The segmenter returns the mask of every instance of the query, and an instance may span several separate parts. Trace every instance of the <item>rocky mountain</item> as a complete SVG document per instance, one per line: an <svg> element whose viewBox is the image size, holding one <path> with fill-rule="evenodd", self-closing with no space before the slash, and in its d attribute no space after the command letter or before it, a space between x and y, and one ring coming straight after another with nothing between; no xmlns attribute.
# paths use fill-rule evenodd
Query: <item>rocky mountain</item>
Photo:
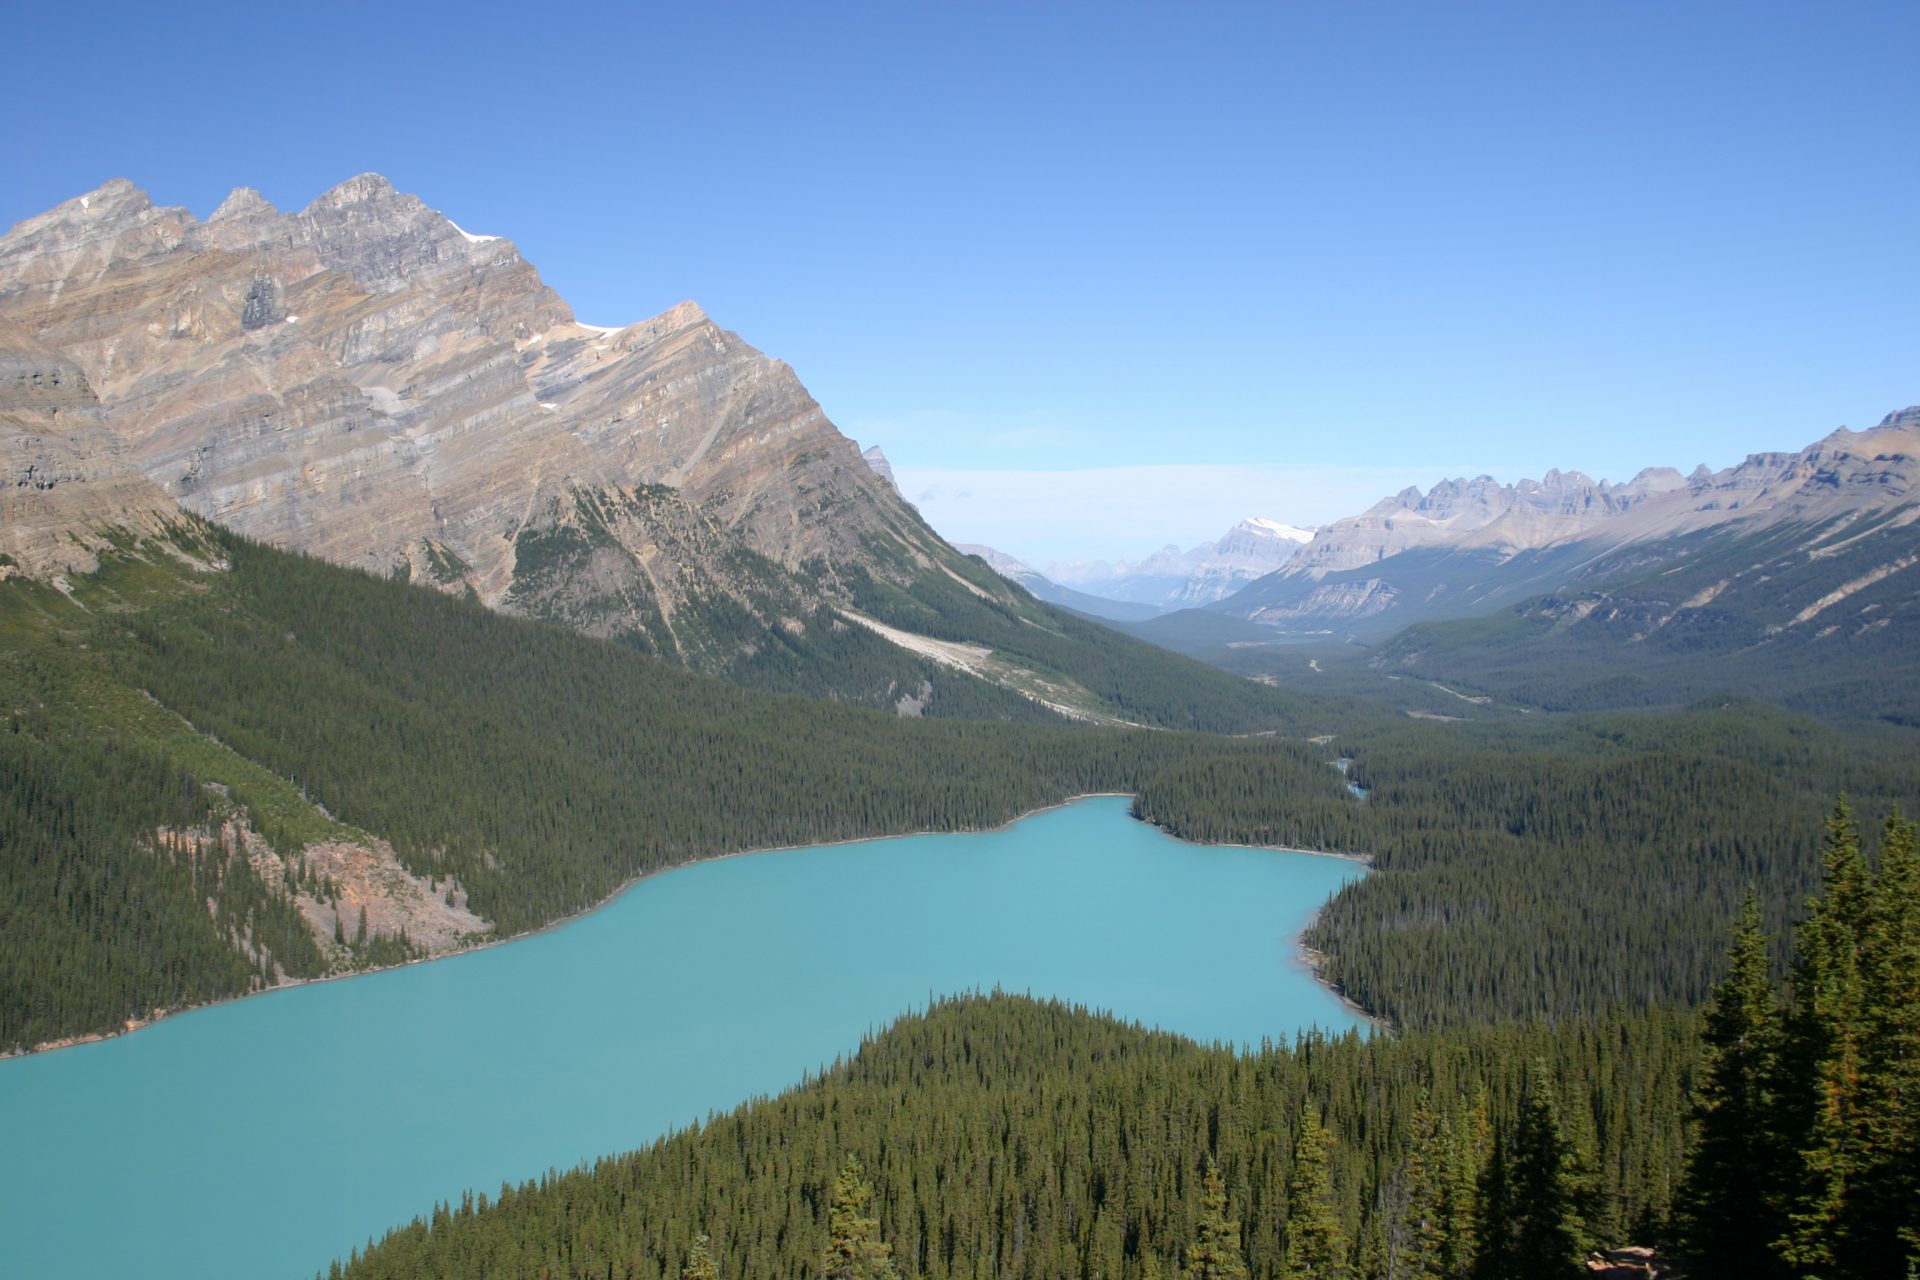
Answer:
<svg viewBox="0 0 1920 1280"><path fill-rule="evenodd" d="M1622 486L1596 482L1577 473L1550 472L1544 480L1501 486L1489 478L1445 481L1425 493L1410 488L1357 516L1327 525L1288 565L1210 607L1224 613L1291 632L1319 631L1378 639L1414 622L1487 613L1533 596L1660 564L1676 564L1697 554L1702 543L1767 535L1817 562L1832 563L1832 553L1821 551L1834 532L1857 528L1862 539L1920 539L1920 410L1908 409L1861 433L1842 429L1796 453L1762 453L1720 472L1649 469ZM1901 565L1905 553L1891 553L1890 566Z"/></svg>
<svg viewBox="0 0 1920 1280"><path fill-rule="evenodd" d="M898 496L898 483L890 463L879 445L874 445L861 452L862 459L875 474L887 482Z"/></svg>
<svg viewBox="0 0 1920 1280"><path fill-rule="evenodd" d="M1081 561L1049 564L1045 571L1051 581L1111 600L1148 604L1161 611L1197 607L1225 598L1243 586L1283 566L1313 537L1312 531L1269 519L1247 518L1217 540L1182 550L1171 544L1149 557L1133 562Z"/></svg>
<svg viewBox="0 0 1920 1280"><path fill-rule="evenodd" d="M1184 646L1229 670L1266 679L1304 668L1317 679L1344 655L1403 687L1438 691L1442 703L1420 714L1461 714L1460 707L1492 705L1587 711L1751 697L1838 722L1920 726L1920 410L1908 408L1865 432L1839 431L1797 452L1757 454L1718 473L1700 469L1677 485L1656 472L1651 486L1593 487L1574 502L1530 510L1527 540L1490 533L1503 517L1479 518L1490 506L1519 506L1508 495L1460 504L1464 485L1449 486L1407 521L1426 541L1345 570L1281 572L1214 606L1221 622L1253 623L1282 641L1313 633L1359 642L1315 654L1287 645ZM1378 523L1330 525L1321 563L1338 560L1340 538L1399 532L1381 506ZM1435 539L1431 527L1450 517L1464 528Z"/></svg>
<svg viewBox="0 0 1920 1280"><path fill-rule="evenodd" d="M241 187L203 222L118 180L20 223L0 239L0 327L30 359L20 377L60 375L61 395L80 395L55 432L46 413L8 421L7 458L20 476L58 476L65 491L7 513L9 556L47 569L46 522L151 522L171 503L251 537L341 563L473 595L495 608L549 619L753 684L891 706L970 708L969 714L1061 713L1113 717L1112 703L1089 689L1110 673L1035 602L944 543L832 423L786 364L761 354L689 302L623 329L582 324L506 238L472 233L371 173L342 183L297 212L283 213ZM103 501L63 508L82 473ZM991 698L962 688L982 680L1018 690Z"/></svg>

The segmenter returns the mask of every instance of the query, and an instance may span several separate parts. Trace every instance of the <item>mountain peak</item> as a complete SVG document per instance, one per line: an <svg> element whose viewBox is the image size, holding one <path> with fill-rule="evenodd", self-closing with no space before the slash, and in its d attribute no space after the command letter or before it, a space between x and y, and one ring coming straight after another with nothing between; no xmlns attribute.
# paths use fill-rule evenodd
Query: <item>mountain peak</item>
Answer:
<svg viewBox="0 0 1920 1280"><path fill-rule="evenodd" d="M255 189L244 185L233 189L210 216L209 222L219 222L263 216L277 216L278 210Z"/></svg>
<svg viewBox="0 0 1920 1280"><path fill-rule="evenodd" d="M320 207L338 208L390 197L396 194L395 189L385 177L377 173L367 172L352 177L323 193L308 208L309 213Z"/></svg>

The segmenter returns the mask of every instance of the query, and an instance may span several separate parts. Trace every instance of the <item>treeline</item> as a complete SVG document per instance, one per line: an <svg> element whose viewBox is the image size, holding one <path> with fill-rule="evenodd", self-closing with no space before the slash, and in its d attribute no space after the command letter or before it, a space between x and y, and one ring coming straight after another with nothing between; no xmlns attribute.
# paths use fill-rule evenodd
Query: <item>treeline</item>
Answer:
<svg viewBox="0 0 1920 1280"><path fill-rule="evenodd" d="M1719 942L1748 885L1758 889L1769 926L1782 933L1818 884L1819 815L1832 795L1846 791L1877 807L1912 796L1916 780L1907 753L1752 703L1717 702L1670 713L1626 713L1555 721L1434 724L1371 722L1327 745L1324 758L1348 758L1348 778L1369 789L1366 800L1290 787L1258 757L1182 764L1148 778L1139 793L1138 814L1184 836L1373 854L1376 871L1338 894L1306 936L1307 943L1329 956L1325 972L1356 1002L1402 1026L1435 1026L1494 1016L1568 1016L1615 1006L1704 1000L1719 969Z"/></svg>
<svg viewBox="0 0 1920 1280"><path fill-rule="evenodd" d="M1578 1274L1579 1251L1597 1243L1654 1238L1672 1218L1698 1044L1691 1016L1658 1010L1553 1026L1535 1023L1388 1038L1318 1038L1243 1056L1020 997L954 999L902 1021L816 1081L630 1155L438 1209L336 1270L357 1280L490 1275L674 1278L703 1252L718 1276L826 1276L847 1219L846 1157L854 1156L871 1182L877 1235L900 1274L927 1277L1174 1277L1200 1255L1241 1264L1248 1275L1545 1277Z"/></svg>
<svg viewBox="0 0 1920 1280"><path fill-rule="evenodd" d="M1758 908L1749 900L1735 938L1730 969L1707 1010L1700 1138L1687 1178L1684 1218L1697 1275L1710 1278L1860 1280L1914 1275L1920 1261L1920 829L1892 815L1886 820L1878 868L1869 868L1850 809L1843 801L1830 818L1822 857L1826 890L1796 932L1791 994L1779 999Z"/></svg>

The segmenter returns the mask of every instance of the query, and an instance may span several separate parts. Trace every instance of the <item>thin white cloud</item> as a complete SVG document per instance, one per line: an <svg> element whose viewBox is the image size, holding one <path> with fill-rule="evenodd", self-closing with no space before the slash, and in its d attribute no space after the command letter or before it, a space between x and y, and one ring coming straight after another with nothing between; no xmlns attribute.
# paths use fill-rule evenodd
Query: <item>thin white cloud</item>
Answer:
<svg viewBox="0 0 1920 1280"><path fill-rule="evenodd" d="M1300 525L1318 525L1356 513L1412 483L1429 485L1441 475L1423 467L1172 464L1047 471L1029 470L927 468L894 464L901 490L939 532L951 541L988 544L1033 564L1054 560L1138 558L1171 543L1183 547L1214 539L1245 517L1262 516Z"/></svg>

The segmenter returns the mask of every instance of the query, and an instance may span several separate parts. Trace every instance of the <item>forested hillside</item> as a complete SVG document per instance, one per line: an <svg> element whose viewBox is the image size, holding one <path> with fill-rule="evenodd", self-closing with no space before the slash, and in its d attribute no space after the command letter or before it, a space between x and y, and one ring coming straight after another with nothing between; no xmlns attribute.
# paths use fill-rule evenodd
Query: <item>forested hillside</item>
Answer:
<svg viewBox="0 0 1920 1280"><path fill-rule="evenodd" d="M1297 796L1276 804L1283 778L1258 759L1172 769L1147 781L1139 795L1138 812L1183 836L1371 853L1377 870L1337 895L1306 938L1331 958L1325 971L1353 1000L1403 1026L1436 1026L1492 1016L1560 1016L1669 1000L1695 1004L1706 996L1718 963L1719 939L1748 886L1759 890L1770 926L1781 932L1817 886L1820 814L1830 796L1844 791L1875 815L1897 801L1913 808L1917 781L1910 753L1871 734L1847 734L1752 703L1715 703L1678 712L1462 723L1365 720L1326 749L1349 760L1347 777L1370 791L1362 802L1341 793Z"/></svg>
<svg viewBox="0 0 1920 1280"><path fill-rule="evenodd" d="M160 550L110 556L69 595L23 578L0 582L0 661L6 669L3 821L5 898L0 1045L18 1048L274 981L419 953L408 937L344 929L330 958L302 933L281 888L338 904L337 885L266 885L244 857L215 855L215 827L234 821L258 831L299 882L313 842L387 840L405 871L491 924L493 937L532 928L597 903L632 876L695 858L744 849L915 831L987 828L1081 791L1135 790L1152 771L1199 758L1262 757L1304 791L1338 792L1338 783L1305 742L995 722L927 721L739 689L614 644L487 611L476 604L280 552L205 526L176 536L220 571L196 573ZM160 841L161 831L191 833L186 843Z"/></svg>
<svg viewBox="0 0 1920 1280"><path fill-rule="evenodd" d="M1568 1269L1585 1241L1651 1237L1671 1217L1697 1045L1691 1017L1662 1011L1557 1027L1513 1024L1437 1036L1313 1039L1244 1056L1019 997L954 1000L902 1021L821 1079L633 1155L436 1211L338 1270L358 1280L487 1275L678 1277L703 1234L719 1277L819 1277L837 1222L830 1221L836 1175L851 1154L872 1182L875 1232L901 1275L932 1277L1173 1277L1208 1243L1222 1269L1187 1274L1277 1276L1463 1274L1549 1276L1508 1266L1545 1250ZM1225 1202L1208 1204L1208 1168L1217 1168Z"/></svg>

